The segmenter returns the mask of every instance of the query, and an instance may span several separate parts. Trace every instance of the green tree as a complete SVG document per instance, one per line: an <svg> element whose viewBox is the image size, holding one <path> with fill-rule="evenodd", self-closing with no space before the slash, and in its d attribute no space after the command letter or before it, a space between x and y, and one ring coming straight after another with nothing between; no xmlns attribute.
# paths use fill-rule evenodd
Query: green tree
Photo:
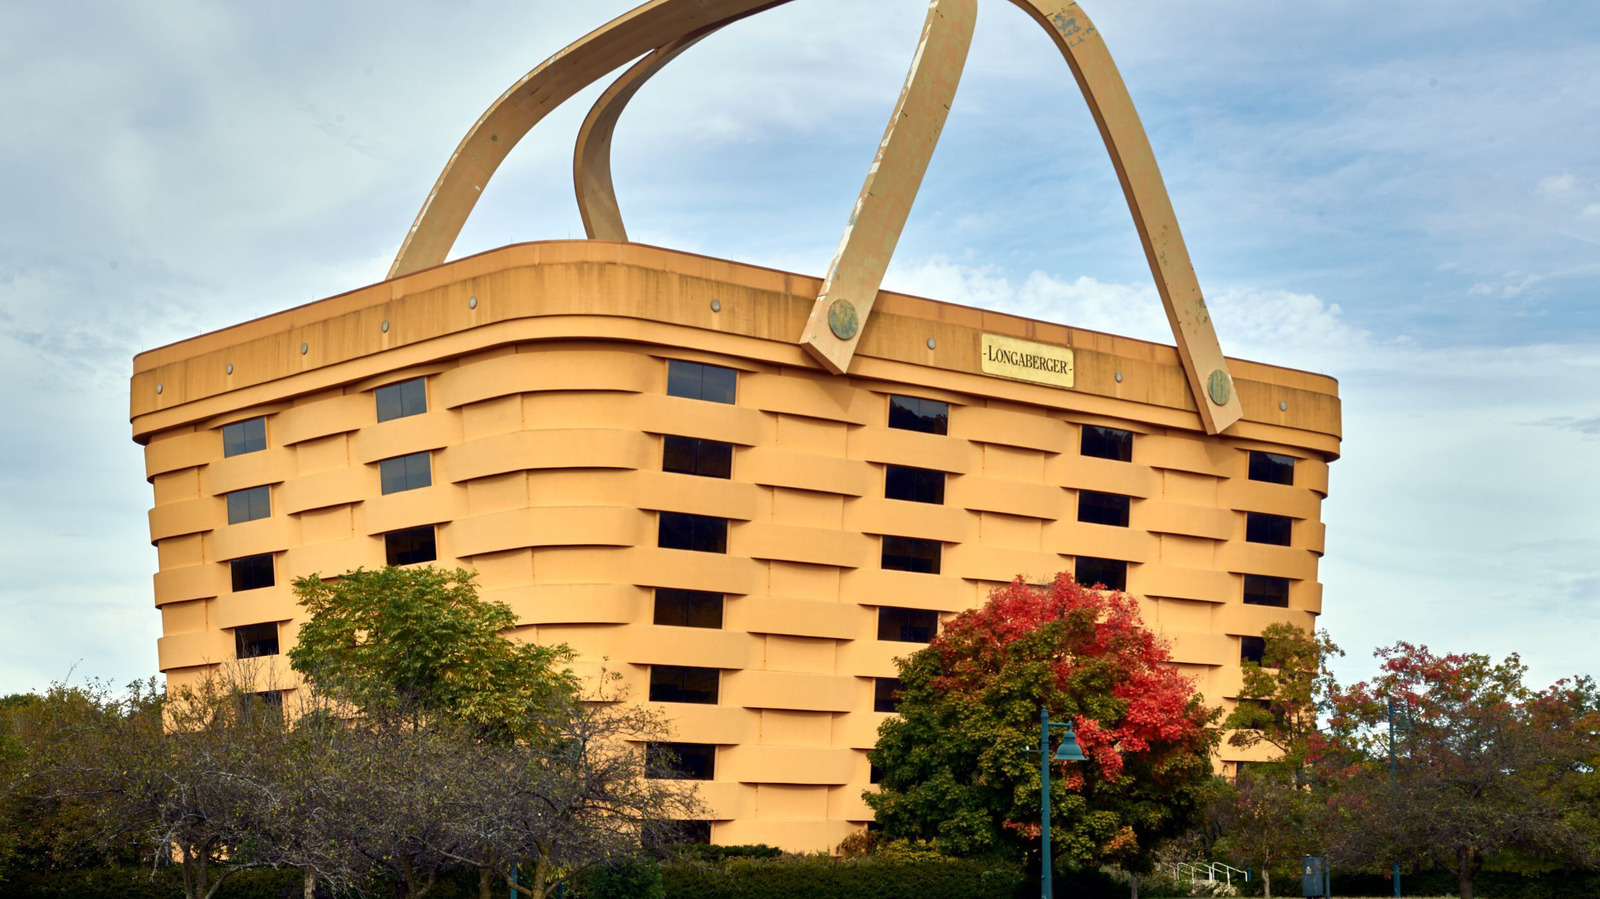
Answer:
<svg viewBox="0 0 1600 899"><path fill-rule="evenodd" d="M1052 778L1052 843L1045 861L1074 868L1112 862L1136 873L1148 870L1157 844L1193 825L1207 805L1216 716L1170 662L1166 646L1142 626L1136 600L1124 594L1087 589L1063 573L1048 588L1036 589L1018 581L993 592L984 607L958 615L927 648L899 661L902 689L898 716L883 723L871 759L883 772L881 790L864 794L889 838L923 839L950 855L977 855L1037 851L1040 801L1039 746L1039 708L1046 705L1057 720L1073 720L1087 762L1058 763Z"/></svg>
<svg viewBox="0 0 1600 899"><path fill-rule="evenodd" d="M1260 869L1266 897L1271 898L1271 870L1319 847L1317 805L1319 794L1315 794L1310 763L1322 743L1317 719L1335 685L1326 665L1329 659L1342 653L1325 634L1317 635L1287 623L1274 623L1263 630L1264 651L1260 662L1246 661L1242 666L1242 681L1237 704L1223 723L1230 745L1246 749L1265 745L1273 750L1273 759L1242 766L1234 782L1221 789L1213 809L1213 821L1221 832L1216 847L1239 865Z"/></svg>
<svg viewBox="0 0 1600 899"><path fill-rule="evenodd" d="M1314 634L1290 624L1277 622L1263 629L1264 649L1261 662L1247 661L1242 664L1242 681L1237 704L1221 726L1230 732L1229 745L1246 749L1265 744L1276 751L1268 764L1282 772L1296 785L1306 785L1308 761L1320 743L1318 718L1336 685L1327 666L1331 659L1344 653L1324 634Z"/></svg>
<svg viewBox="0 0 1600 899"><path fill-rule="evenodd" d="M1315 848L1314 824L1317 798L1306 787L1297 785L1283 769L1264 764L1242 770L1232 783L1221 788L1214 807L1214 822L1220 832L1214 847L1237 865L1259 870L1266 899L1272 898L1272 875L1274 868L1293 867L1292 863Z"/></svg>
<svg viewBox="0 0 1600 899"><path fill-rule="evenodd" d="M566 647L514 642L505 636L518 622L508 606L479 598L472 573L459 569L389 567L376 570L357 570L326 581L316 574L294 580L294 594L309 616L288 656L292 666L317 690L351 703L361 712L399 711L408 716L444 715L479 728L485 735L521 735L531 711L575 702L578 684L566 666L572 655Z"/></svg>

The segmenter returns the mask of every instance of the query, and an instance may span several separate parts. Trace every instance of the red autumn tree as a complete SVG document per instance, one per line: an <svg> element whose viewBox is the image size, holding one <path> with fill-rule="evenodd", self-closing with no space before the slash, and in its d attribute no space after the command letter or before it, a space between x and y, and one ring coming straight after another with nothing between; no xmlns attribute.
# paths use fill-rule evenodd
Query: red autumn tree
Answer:
<svg viewBox="0 0 1600 899"><path fill-rule="evenodd" d="M1112 862L1133 871L1148 870L1157 843L1190 827L1202 810L1211 775L1215 712L1205 707L1190 681L1171 664L1166 645L1142 625L1136 600L1126 594L1085 588L1063 572L1046 588L1033 588L1019 580L993 592L984 607L960 614L924 649L901 661L899 717L884 722L871 760L882 770L881 790L865 794L888 838L922 839L951 854L978 855L1007 851L1037 852L1040 814L1039 710L1048 706L1053 720L1072 720L1087 762L1054 764L1052 782L1052 861L1058 866L1079 867Z"/></svg>
<svg viewBox="0 0 1600 899"><path fill-rule="evenodd" d="M1525 667L1515 654L1498 663L1483 654L1434 654L1425 647L1402 642L1376 651L1382 674L1335 693L1327 746L1318 762L1337 788L1331 810L1340 816L1346 852L1354 859L1380 863L1393 859L1425 858L1456 875L1462 899L1472 899L1475 877L1491 859L1516 854L1550 863L1592 863L1596 857L1594 813L1570 805L1592 773L1600 721L1591 684L1562 682L1537 693L1524 685ZM1391 702L1394 707L1394 769L1388 767Z"/></svg>

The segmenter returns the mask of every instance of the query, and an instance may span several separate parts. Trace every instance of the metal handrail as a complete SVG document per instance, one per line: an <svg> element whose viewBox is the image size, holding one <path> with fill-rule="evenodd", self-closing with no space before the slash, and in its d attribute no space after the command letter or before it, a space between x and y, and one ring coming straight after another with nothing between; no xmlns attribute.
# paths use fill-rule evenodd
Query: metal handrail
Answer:
<svg viewBox="0 0 1600 899"><path fill-rule="evenodd" d="M1193 882L1198 881L1202 874L1208 882L1215 882L1220 874L1225 883L1231 886L1232 875L1236 873L1241 875L1242 882L1250 882L1250 873L1248 869L1239 869L1220 862L1209 862L1195 863L1179 862L1172 865L1174 878L1180 882L1186 873Z"/></svg>

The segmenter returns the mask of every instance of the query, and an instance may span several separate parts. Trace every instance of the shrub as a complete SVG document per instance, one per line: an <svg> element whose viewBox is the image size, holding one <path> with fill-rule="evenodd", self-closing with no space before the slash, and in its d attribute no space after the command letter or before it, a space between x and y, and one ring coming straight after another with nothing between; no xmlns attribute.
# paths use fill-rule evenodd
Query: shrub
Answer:
<svg viewBox="0 0 1600 899"><path fill-rule="evenodd" d="M628 859L596 867L579 878L578 892L585 899L665 899L661 867L653 860Z"/></svg>
<svg viewBox="0 0 1600 899"><path fill-rule="evenodd" d="M735 859L716 864L678 863L662 868L666 899L895 899L911 895L922 899L1011 899L1023 881L1022 868L1014 863L959 859L912 860L867 858L856 860L838 860L814 857L789 857L772 859Z"/></svg>

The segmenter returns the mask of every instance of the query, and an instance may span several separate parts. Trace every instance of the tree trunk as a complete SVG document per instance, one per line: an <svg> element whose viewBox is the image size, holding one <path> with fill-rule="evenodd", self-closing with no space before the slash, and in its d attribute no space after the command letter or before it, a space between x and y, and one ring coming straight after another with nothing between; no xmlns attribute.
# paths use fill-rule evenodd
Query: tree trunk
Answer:
<svg viewBox="0 0 1600 899"><path fill-rule="evenodd" d="M1457 870L1460 899L1474 899L1473 881L1476 870L1473 857L1474 853L1468 847L1462 847L1457 850Z"/></svg>
<svg viewBox="0 0 1600 899"><path fill-rule="evenodd" d="M1264 899L1272 899L1270 876L1270 871L1267 865L1263 865L1261 870L1264 892Z"/></svg>
<svg viewBox="0 0 1600 899"><path fill-rule="evenodd" d="M479 867L478 872L478 891L479 899L493 899L493 888L496 877L496 871L490 867Z"/></svg>
<svg viewBox="0 0 1600 899"><path fill-rule="evenodd" d="M303 899L315 899L316 880L317 880L315 872L311 867L306 867L302 869L303 877L303 886L302 891Z"/></svg>
<svg viewBox="0 0 1600 899"><path fill-rule="evenodd" d="M1130 899L1139 899L1139 881L1140 879L1138 874L1130 874Z"/></svg>

